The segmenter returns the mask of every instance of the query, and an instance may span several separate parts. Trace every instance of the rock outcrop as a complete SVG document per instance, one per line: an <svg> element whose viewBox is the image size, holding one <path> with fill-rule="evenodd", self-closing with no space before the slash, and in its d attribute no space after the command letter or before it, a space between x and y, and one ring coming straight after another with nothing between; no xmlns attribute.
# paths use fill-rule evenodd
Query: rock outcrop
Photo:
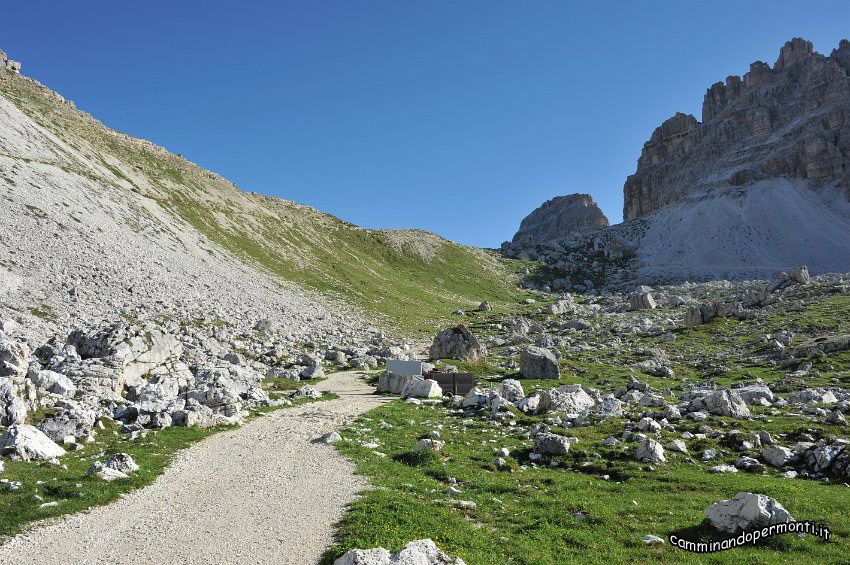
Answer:
<svg viewBox="0 0 850 565"><path fill-rule="evenodd" d="M572 194L564 196L558 196L546 201L522 220L519 230L512 239L512 245L524 245L541 243L563 237L582 229L609 226L609 221L589 194Z"/></svg>
<svg viewBox="0 0 850 565"><path fill-rule="evenodd" d="M658 127L643 147L636 173L627 178L624 188L624 220L636 219L680 200L686 195L724 187L745 187L759 181L778 178L809 179L823 184L834 183L850 189L850 41L843 40L829 57L814 52L811 42L796 37L784 45L774 67L757 60L743 77L732 76L711 86L705 94L701 123L694 116L678 113Z"/></svg>
<svg viewBox="0 0 850 565"><path fill-rule="evenodd" d="M9 70L15 73L20 73L22 63L8 59L7 54L0 49L0 68L4 67Z"/></svg>
<svg viewBox="0 0 850 565"><path fill-rule="evenodd" d="M65 455L65 450L56 444L48 437L36 428L27 424L17 424L9 427L0 440L0 454L8 457L27 461L37 459L51 459Z"/></svg>

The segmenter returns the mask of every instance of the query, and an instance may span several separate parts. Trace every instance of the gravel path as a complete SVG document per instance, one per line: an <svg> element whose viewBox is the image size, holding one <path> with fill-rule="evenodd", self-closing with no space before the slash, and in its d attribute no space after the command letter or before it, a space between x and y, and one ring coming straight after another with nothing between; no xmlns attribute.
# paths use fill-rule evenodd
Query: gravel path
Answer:
<svg viewBox="0 0 850 565"><path fill-rule="evenodd" d="M264 563L315 564L332 541L334 527L347 505L367 483L353 474L354 466L336 453L332 446L310 443L321 434L343 427L358 415L387 401L370 393L373 389L351 372L334 374L316 387L340 394L340 399L281 409L235 430L216 434L186 449L153 485L133 492L117 502L37 528L16 537L0 548L0 563L30 564L155 563Z"/></svg>

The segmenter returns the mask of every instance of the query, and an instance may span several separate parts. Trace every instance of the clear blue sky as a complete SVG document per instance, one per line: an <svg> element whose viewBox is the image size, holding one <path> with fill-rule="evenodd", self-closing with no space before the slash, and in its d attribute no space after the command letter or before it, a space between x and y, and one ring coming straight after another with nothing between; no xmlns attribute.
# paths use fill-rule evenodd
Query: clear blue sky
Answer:
<svg viewBox="0 0 850 565"><path fill-rule="evenodd" d="M365 227L429 229L458 242L494 247L512 236L524 216L551 196L579 192L592 193L612 222L622 221L622 186L654 128L678 110L699 116L705 88L730 74L744 74L753 60L775 63L780 46L793 36L803 36L827 55L850 30L850 2L751 1L679 2L602 2L467 0L314 0L271 2L167 1L124 2L108 1L63 2L31 0L4 4L0 27L0 48L23 63L23 71L64 95L111 127L153 141L235 181L241 188L303 202Z"/></svg>

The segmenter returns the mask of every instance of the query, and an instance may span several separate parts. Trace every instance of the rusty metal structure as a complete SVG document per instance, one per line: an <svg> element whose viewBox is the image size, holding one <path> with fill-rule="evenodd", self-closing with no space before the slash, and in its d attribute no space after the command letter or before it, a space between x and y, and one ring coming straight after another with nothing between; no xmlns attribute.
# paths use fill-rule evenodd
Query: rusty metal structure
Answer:
<svg viewBox="0 0 850 565"><path fill-rule="evenodd" d="M452 373L445 371L433 370L422 375L427 379L435 380L439 385L444 395L466 395L476 384L475 375L468 373Z"/></svg>

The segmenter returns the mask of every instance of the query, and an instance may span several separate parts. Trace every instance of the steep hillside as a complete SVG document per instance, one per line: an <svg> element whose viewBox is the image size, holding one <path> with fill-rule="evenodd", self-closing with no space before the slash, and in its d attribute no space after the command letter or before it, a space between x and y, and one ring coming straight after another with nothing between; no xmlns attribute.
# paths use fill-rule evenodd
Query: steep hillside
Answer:
<svg viewBox="0 0 850 565"><path fill-rule="evenodd" d="M297 334L306 324L338 327L348 304L361 314L375 318L379 326L411 331L433 329L434 321L461 306L485 300L503 300L513 297L512 275L494 254L452 243L427 232L366 230L294 202L241 191L229 181L155 145L109 129L45 87L10 70L0 69L0 190L5 205L0 230L3 305L19 318L47 323L96 318L110 310L142 307L161 311L219 309L221 316L277 317Z"/></svg>

